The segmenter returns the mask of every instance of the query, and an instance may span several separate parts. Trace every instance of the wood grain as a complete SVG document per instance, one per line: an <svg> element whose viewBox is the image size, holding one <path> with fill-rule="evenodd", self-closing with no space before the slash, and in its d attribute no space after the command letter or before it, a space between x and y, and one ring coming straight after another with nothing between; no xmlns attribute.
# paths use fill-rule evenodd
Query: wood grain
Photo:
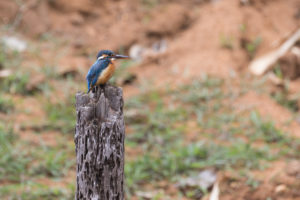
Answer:
<svg viewBox="0 0 300 200"><path fill-rule="evenodd" d="M124 148L125 128L123 116L123 98L122 89L114 86L107 85L103 88L97 87L95 93L86 94L84 93L76 93L76 104L77 120L75 134L76 155L77 163L77 184L75 198L77 200L124 200L124 192L123 188L124 182Z"/></svg>

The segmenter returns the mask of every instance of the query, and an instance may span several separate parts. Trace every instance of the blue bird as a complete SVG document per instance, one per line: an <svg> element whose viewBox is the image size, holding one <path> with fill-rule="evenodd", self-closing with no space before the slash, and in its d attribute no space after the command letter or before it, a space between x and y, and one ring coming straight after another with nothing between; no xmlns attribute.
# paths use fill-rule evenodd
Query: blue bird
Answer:
<svg viewBox="0 0 300 200"><path fill-rule="evenodd" d="M90 68L86 77L87 82L88 94L95 86L99 85L102 86L106 84L106 82L110 79L113 74L115 70L115 65L114 63L115 59L126 59L130 58L128 56L120 55L115 54L113 51L109 50L102 50L98 53L96 62Z"/></svg>

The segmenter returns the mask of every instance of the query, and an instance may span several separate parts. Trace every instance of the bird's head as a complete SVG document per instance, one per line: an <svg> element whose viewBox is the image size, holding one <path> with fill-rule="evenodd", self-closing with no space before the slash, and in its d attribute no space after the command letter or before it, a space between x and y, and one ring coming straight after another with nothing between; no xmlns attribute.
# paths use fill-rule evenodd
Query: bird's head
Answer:
<svg viewBox="0 0 300 200"><path fill-rule="evenodd" d="M127 56L116 54L112 51L110 50L103 50L99 51L99 52L97 56L97 60L110 59L108 60L123 59L128 59L129 57Z"/></svg>

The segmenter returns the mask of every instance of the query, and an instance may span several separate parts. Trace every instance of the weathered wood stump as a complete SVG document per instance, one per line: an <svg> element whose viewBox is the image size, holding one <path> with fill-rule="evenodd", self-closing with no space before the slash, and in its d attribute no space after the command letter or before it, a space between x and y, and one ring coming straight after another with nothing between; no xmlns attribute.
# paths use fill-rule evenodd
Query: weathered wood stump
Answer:
<svg viewBox="0 0 300 200"><path fill-rule="evenodd" d="M107 85L103 88L97 87L95 93L88 93L90 94L80 93L76 93L76 103L77 121L75 133L76 156L77 162L77 185L75 199L78 200L124 200L124 194L123 186L124 182L124 148L125 128L123 116L123 98L122 89L117 87Z"/></svg>

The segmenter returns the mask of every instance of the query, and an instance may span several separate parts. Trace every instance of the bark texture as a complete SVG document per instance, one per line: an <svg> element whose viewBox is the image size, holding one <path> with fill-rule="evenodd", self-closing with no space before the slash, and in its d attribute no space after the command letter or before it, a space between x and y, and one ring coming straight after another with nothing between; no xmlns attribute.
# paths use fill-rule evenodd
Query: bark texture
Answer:
<svg viewBox="0 0 300 200"><path fill-rule="evenodd" d="M76 94L76 103L77 121L75 133L76 156L77 162L77 185L75 199L78 200L124 200L124 194L123 186L124 180L124 145L125 129L123 115L123 98L122 89L117 87L107 85L103 88L97 87L95 93L90 92L89 94L79 93Z"/></svg>

